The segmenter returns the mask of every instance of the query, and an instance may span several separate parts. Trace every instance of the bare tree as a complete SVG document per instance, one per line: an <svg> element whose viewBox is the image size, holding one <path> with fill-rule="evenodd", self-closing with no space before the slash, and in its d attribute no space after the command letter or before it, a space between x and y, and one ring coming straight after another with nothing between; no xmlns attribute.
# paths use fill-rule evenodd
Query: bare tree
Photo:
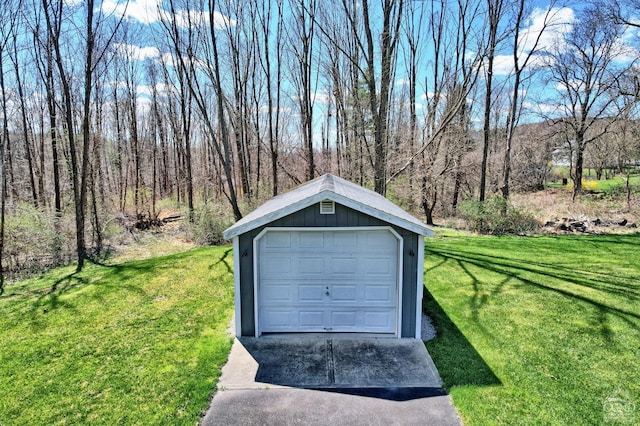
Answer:
<svg viewBox="0 0 640 426"><path fill-rule="evenodd" d="M13 35L13 48L9 56L14 68L16 85L17 90L22 130L24 145L24 157L27 164L27 171L31 200L35 207L38 208L38 198L35 180L31 141L32 137L29 130L28 117L28 110L25 91L23 81L23 73L20 67L19 56L19 46L18 35L14 30Z"/></svg>
<svg viewBox="0 0 640 426"><path fill-rule="evenodd" d="M515 12L515 21L513 25L513 34L512 55L514 67L512 85L510 86L511 96L506 124L504 157L503 162L502 193L504 200L509 198L511 166L511 156L514 134L520 119L524 97L521 93L522 87L533 77L532 73L526 75L526 71L530 68L533 59L539 52L542 36L554 19L554 1L549 5L543 17L542 27L529 39L530 35L522 36L521 28L526 10L525 0L518 0Z"/></svg>
<svg viewBox="0 0 640 426"><path fill-rule="evenodd" d="M382 26L376 31L376 21L372 19L373 13L367 0L358 3L342 0L343 9L347 20L348 30L351 34L357 48L357 55L348 57L366 84L368 109L373 124L374 142L374 156L373 160L374 178L374 190L382 195L386 194L387 180L387 167L389 106L392 89L400 31L404 6L404 0L383 0L381 4ZM360 57L365 62L360 64ZM358 25L361 19L362 28ZM361 31L365 34L362 38Z"/></svg>
<svg viewBox="0 0 640 426"><path fill-rule="evenodd" d="M279 191L278 171L279 167L278 163L280 139L282 81L283 67L284 21L282 0L278 0L274 2L270 1L257 1L255 9L255 31L254 40L257 46L258 60L264 79L267 108L266 114L267 118L266 128L271 169L272 193L275 197ZM258 99L256 99L256 113L255 126L260 127L259 113L260 107ZM281 55L273 55L273 51L281 53ZM257 136L259 139L261 133L257 130ZM254 88L259 82L254 81ZM273 26L275 21L275 36ZM259 160L259 148L258 150L258 162Z"/></svg>
<svg viewBox="0 0 640 426"><path fill-rule="evenodd" d="M484 112L483 127L483 143L479 193L479 201L484 201L486 194L487 166L491 133L491 116L493 97L493 72L496 49L501 38L498 33L501 21L505 15L506 7L505 0L487 0L487 25L488 37L486 49L487 53L486 59Z"/></svg>
<svg viewBox="0 0 640 426"><path fill-rule="evenodd" d="M317 4L316 0L297 0L289 2L292 9L292 18L289 29L289 44L293 53L291 66L294 84L296 88L301 120L301 132L307 158L307 166L306 179L314 179L315 171L313 132L314 91L313 82L314 61L313 61L315 38L316 14Z"/></svg>
<svg viewBox="0 0 640 426"><path fill-rule="evenodd" d="M183 72L186 78L183 82L192 96L207 132L206 136L214 148L217 158L214 164L220 183L227 182L222 192L229 202L236 220L243 218L239 206L235 182L227 109L229 104L223 88L221 59L219 53L219 32L220 21L216 13L217 0L208 0L206 9L202 4L199 10L208 10L206 19L202 16L192 19L191 15L187 13L187 23L179 23L175 1L171 0L169 17L165 17L163 21L165 32L169 36L177 67ZM210 94L206 89L206 85L212 86L215 97L215 106L209 103ZM232 23L228 21L221 25L231 25ZM196 45L196 39L203 42Z"/></svg>
<svg viewBox="0 0 640 426"><path fill-rule="evenodd" d="M479 3L460 1L455 5L429 5L428 36L425 41L433 59L428 69L424 87L425 113L419 144L391 175L388 182L406 171L414 161L419 160L418 174L421 180L420 202L428 224L433 224L433 214L439 198L445 176L452 171L456 174L462 168L461 161L463 155L468 151L471 139L469 134L471 113L468 99L477 81L482 57L482 49L476 48L476 55L472 57L468 55L474 26L478 25L479 13Z"/></svg>
<svg viewBox="0 0 640 426"><path fill-rule="evenodd" d="M9 40L11 39L19 9L19 3L17 4L5 5L0 12L0 99L2 103L2 132L0 142L0 295L4 294L4 266L2 261L3 257L5 241L6 184L5 151L9 138L7 96L5 83L3 62L6 54L8 54L7 48Z"/></svg>
<svg viewBox="0 0 640 426"><path fill-rule="evenodd" d="M566 139L573 151L571 178L573 182L573 198L582 191L582 184L584 160L584 153L587 146L608 130L609 126L622 116L612 108L620 94L619 83L625 73L634 64L617 61L623 53L619 45L620 28L603 20L597 10L587 8L574 24L572 29L556 47L548 66L550 82L554 84L558 92L560 116L555 121L562 124ZM598 121L609 117L608 124L597 131L590 132Z"/></svg>
<svg viewBox="0 0 640 426"><path fill-rule="evenodd" d="M81 151L79 156L76 145L73 99L71 85L72 76L67 67L67 60L62 51L60 38L63 30L64 12L65 2L60 2L53 4L48 0L42 0L47 29L55 55L54 60L56 64L62 87L62 96L64 100L66 132L69 143L69 149L71 161L72 188L74 196L76 231L77 268L79 272L83 267L87 254L85 238L85 221L89 175L89 155L91 143L90 121L93 81L96 69L107 50L115 33L115 28L112 32L104 31L104 16L94 20L94 15L96 11L94 0L88 0L84 6L84 19L81 38L85 43L80 48L84 50L83 74L82 78L83 90L81 125Z"/></svg>

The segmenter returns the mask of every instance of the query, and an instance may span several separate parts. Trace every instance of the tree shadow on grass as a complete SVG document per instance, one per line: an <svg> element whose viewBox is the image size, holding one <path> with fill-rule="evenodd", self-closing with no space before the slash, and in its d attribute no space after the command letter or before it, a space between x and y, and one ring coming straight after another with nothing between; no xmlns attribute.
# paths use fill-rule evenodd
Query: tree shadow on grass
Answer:
<svg viewBox="0 0 640 426"><path fill-rule="evenodd" d="M437 337L427 342L426 346L442 378L444 389L448 391L455 386L488 386L501 385L500 381L480 355L453 322L426 288L423 299L423 309L430 317L437 331Z"/></svg>
<svg viewBox="0 0 640 426"><path fill-rule="evenodd" d="M228 273L232 274L234 272L233 271L232 267L227 259L232 251L232 248L228 248L228 249L224 251L223 255L218 261L211 265L210 265L209 269L212 269L219 264L222 263L224 264Z"/></svg>
<svg viewBox="0 0 640 426"><path fill-rule="evenodd" d="M88 260L100 268L104 268L104 272L96 271L95 277L102 277L106 279L95 278L90 280L91 275L75 271L55 280L51 285L26 291L22 293L17 293L12 296L33 298L30 307L31 318L36 322L39 314L48 314L60 309L75 310L77 303L82 303L81 299L62 298L66 295L71 294L94 284L96 289L89 294L92 299L103 300L105 294L109 293L115 287L139 294L141 296L146 296L145 291L137 285L131 283L133 277L137 277L141 274L152 274L158 269L150 262L129 262L121 264L110 265ZM114 280L114 276L118 278Z"/></svg>
<svg viewBox="0 0 640 426"><path fill-rule="evenodd" d="M479 312L492 296L502 292L504 286L510 282L518 282L528 288L541 290L569 299L592 311L592 320L604 339L609 343L614 343L610 325L610 317L615 317L637 330L640 326L640 313L631 309L626 309L624 305L630 306L628 302L640 299L640 289L634 277L620 275L614 270L604 270L563 262L555 263L542 257L536 258L533 250L531 258L494 254L502 251L485 252L488 246L480 253L467 246L462 249L452 246L445 247L429 247L429 254L439 258L438 264L429 270L435 269L448 262L453 262L470 278L473 291L470 301L472 315L480 327ZM573 255L585 255L585 244L601 251L606 251L609 244L636 248L639 243L639 233L632 236L602 236L584 237L579 244L573 244L569 247L563 246L557 255L571 259ZM484 282L471 268L484 271L501 278L495 282ZM626 252L615 253L618 257L623 256ZM596 255L597 261L602 260ZM518 250L514 247L513 253Z"/></svg>

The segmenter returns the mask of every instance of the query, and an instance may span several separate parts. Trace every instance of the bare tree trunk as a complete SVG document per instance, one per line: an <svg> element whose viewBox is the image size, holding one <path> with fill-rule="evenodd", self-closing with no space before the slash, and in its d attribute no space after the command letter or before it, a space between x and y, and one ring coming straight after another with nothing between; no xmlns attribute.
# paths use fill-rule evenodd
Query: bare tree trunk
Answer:
<svg viewBox="0 0 640 426"><path fill-rule="evenodd" d="M486 87L484 113L483 136L483 144L481 168L479 196L479 201L484 201L486 196L487 164L488 164L489 147L491 140L491 114L493 90L492 84L493 82L493 71L497 38L498 27L503 13L503 0L487 0L488 12L488 42L487 46L488 52L486 62L487 69L485 79Z"/></svg>
<svg viewBox="0 0 640 426"><path fill-rule="evenodd" d="M220 129L220 136L222 144L221 160L224 172L227 179L229 193L228 197L236 220L240 220L243 216L239 208L238 203L231 165L231 157L228 132L223 103L224 95L222 88L220 73L220 68L217 39L215 25L215 18L214 13L216 1L210 0L210 18L209 22L210 28L210 34L213 51L214 66L213 70L214 74L214 89L217 99L218 124Z"/></svg>
<svg viewBox="0 0 640 426"><path fill-rule="evenodd" d="M278 170L280 105L281 68L282 58L278 55L276 60L275 95L273 85L274 79L271 60L272 56L270 48L270 30L272 18L271 13L271 1L266 2L261 2L263 8L259 13L259 18L262 40L262 46L263 50L259 55L260 64L266 80L266 91L268 111L267 123L268 133L268 141L271 169L272 191L272 195L275 196L279 193ZM277 18L276 49L279 53L282 41L282 27L283 23L282 10L282 5L280 1L277 2L278 14ZM258 123L257 117L255 122Z"/></svg>
<svg viewBox="0 0 640 426"><path fill-rule="evenodd" d="M47 103L49 116L50 134L50 139L52 154L52 166L54 189L54 203L56 216L60 216L62 212L61 201L60 174L60 168L58 154L57 116L57 104L55 98L55 85L53 77L53 55L50 37L48 35L47 48L47 59L46 72L47 76L46 81Z"/></svg>
<svg viewBox="0 0 640 426"><path fill-rule="evenodd" d="M2 105L2 131L0 145L0 295L4 294L5 281L4 272L3 257L5 245L5 224L6 202L6 179L5 156L5 148L9 138L8 123L6 90L4 76L3 55L5 44L5 40L0 40L0 90Z"/></svg>
<svg viewBox="0 0 640 426"><path fill-rule="evenodd" d="M35 182L34 169L31 151L30 135L28 123L25 96L22 81L21 73L18 60L18 55L17 36L14 35L13 47L14 49L14 56L10 55L13 63L16 77L16 83L18 92L18 96L20 104L20 113L24 142L24 154L28 169L29 185L31 193L32 204L37 208L38 206L38 199L37 190Z"/></svg>
<svg viewBox="0 0 640 426"><path fill-rule="evenodd" d="M71 89L69 83L69 77L64 67L64 60L61 53L59 39L61 32L61 25L63 2L60 2L56 5L57 9L53 10L49 4L49 0L43 0L48 31L52 41L56 56L55 61L57 65L62 87L62 92L65 109L65 122L69 144L69 151L71 162L70 166L75 208L76 230L77 270L81 270L83 266L86 254L84 235L84 209L82 208L78 157L76 148Z"/></svg>
<svg viewBox="0 0 640 426"><path fill-rule="evenodd" d="M577 196L582 192L582 185L584 162L584 134L578 132L575 143L576 147L575 154L576 158L572 178L574 184L573 186L572 199L574 202Z"/></svg>
<svg viewBox="0 0 640 426"><path fill-rule="evenodd" d="M180 114L182 118L182 130L181 134L184 142L184 156L186 176L186 185L187 205L189 213L189 220L192 221L195 219L194 214L193 184L193 179L191 147L191 117L192 113L191 100L192 96L187 87L189 83L186 81L189 77L182 69L178 69L178 76L181 88L180 107Z"/></svg>

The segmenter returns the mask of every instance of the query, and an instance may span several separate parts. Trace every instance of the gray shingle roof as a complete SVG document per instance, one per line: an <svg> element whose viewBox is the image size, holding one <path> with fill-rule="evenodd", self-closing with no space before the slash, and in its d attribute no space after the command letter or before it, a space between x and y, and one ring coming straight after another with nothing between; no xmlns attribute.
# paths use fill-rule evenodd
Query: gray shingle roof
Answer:
<svg viewBox="0 0 640 426"><path fill-rule="evenodd" d="M324 200L330 200L423 236L432 236L434 231L419 220L379 194L331 174L326 174L294 189L272 198L224 231L223 235L226 240L245 233Z"/></svg>

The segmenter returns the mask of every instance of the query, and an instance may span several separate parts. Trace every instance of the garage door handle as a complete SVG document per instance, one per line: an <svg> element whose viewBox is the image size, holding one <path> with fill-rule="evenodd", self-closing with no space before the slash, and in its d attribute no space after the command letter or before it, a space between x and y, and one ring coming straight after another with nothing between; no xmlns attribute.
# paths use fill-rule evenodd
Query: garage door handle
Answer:
<svg viewBox="0 0 640 426"><path fill-rule="evenodd" d="M330 295L330 292L328 291L327 290L325 294L328 296Z"/></svg>

